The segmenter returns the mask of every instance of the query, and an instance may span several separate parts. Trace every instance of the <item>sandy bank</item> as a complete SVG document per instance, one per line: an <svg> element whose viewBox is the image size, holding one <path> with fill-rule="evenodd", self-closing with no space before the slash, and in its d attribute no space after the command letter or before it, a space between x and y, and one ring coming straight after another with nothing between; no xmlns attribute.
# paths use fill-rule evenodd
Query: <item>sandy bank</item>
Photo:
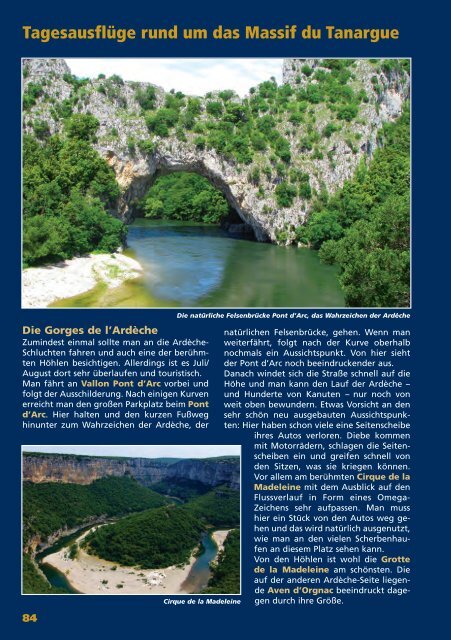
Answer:
<svg viewBox="0 0 451 640"><path fill-rule="evenodd" d="M217 530L212 533L212 537L214 541L218 548L218 552L222 550L224 546L224 542L227 537L228 533L229 535L230 530Z"/></svg>
<svg viewBox="0 0 451 640"><path fill-rule="evenodd" d="M49 266L28 268L23 271L22 284L22 308L44 308L55 301L84 293L95 287L99 282L103 282L110 288L116 287L126 280L140 276L142 272L142 267L138 262L120 253L113 254L93 254L75 258Z"/></svg>
<svg viewBox="0 0 451 640"><path fill-rule="evenodd" d="M69 555L69 549L66 547L45 557L42 562L49 564L63 573L74 588L83 594L98 595L110 595L139 594L156 595L160 594L171 595L187 593L181 590L181 586L188 576L192 566L196 560L195 556L190 557L190 562L182 568L174 566L161 569L138 569L131 567L124 567L88 554L81 548L76 559L70 560ZM94 527L79 537L76 542L81 541Z"/></svg>

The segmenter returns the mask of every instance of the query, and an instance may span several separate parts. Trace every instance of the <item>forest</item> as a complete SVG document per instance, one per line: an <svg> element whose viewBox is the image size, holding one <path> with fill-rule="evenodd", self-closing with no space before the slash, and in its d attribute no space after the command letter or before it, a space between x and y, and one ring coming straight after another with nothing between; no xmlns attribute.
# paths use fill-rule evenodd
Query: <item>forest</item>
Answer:
<svg viewBox="0 0 451 640"><path fill-rule="evenodd" d="M224 196L205 178L198 174L182 172L159 177L149 190L139 206L146 218L153 218L218 224L229 212L229 206Z"/></svg>
<svg viewBox="0 0 451 640"><path fill-rule="evenodd" d="M211 526L219 528L230 528L239 526L240 522L240 497L239 492L225 485L221 485L198 497L188 503L182 507L198 518L202 522L204 526Z"/></svg>
<svg viewBox="0 0 451 640"><path fill-rule="evenodd" d="M373 160L368 167L362 163L352 180L347 181L342 188L329 198L327 194L317 199L306 226L297 229L299 241L306 242L315 249L319 249L320 258L325 262L339 265L341 272L339 277L348 306L401 307L409 305L410 299L410 111L407 103L402 115L396 122L385 125L379 133L380 148L375 151Z"/></svg>
<svg viewBox="0 0 451 640"><path fill-rule="evenodd" d="M230 531L224 543L224 548L219 554L218 560L216 564L213 568L213 574L209 581L204 593L218 593L231 594L240 592L240 529L235 529Z"/></svg>
<svg viewBox="0 0 451 640"><path fill-rule="evenodd" d="M87 536L85 542L86 548L96 555L122 565L139 566L143 568L159 568L176 564L183 564L188 560L194 547L199 543L201 532L211 528L230 528L240 526L240 499L239 492L222 485L180 506L171 505L157 509L148 510L122 519L115 523L101 527Z"/></svg>
<svg viewBox="0 0 451 640"><path fill-rule="evenodd" d="M34 135L25 135L23 141L23 258L24 266L38 265L67 259L79 254L114 251L125 241L126 227L120 220L110 214L119 195L119 187L116 181L114 171L92 146L99 124L97 119L88 114L75 114L65 120L64 135L51 135L45 121L35 121Z"/></svg>
<svg viewBox="0 0 451 640"><path fill-rule="evenodd" d="M165 479L150 485L150 488L158 493L177 498L183 502L187 502L197 497L206 493L210 490L209 486L199 481L193 480L176 478L178 479Z"/></svg>
<svg viewBox="0 0 451 640"><path fill-rule="evenodd" d="M202 527L198 519L176 506L171 505L124 518L113 524L101 527L87 536L84 542L85 548L95 555L122 565L139 566L144 569L158 568L187 563L194 547L199 543Z"/></svg>
<svg viewBox="0 0 451 640"><path fill-rule="evenodd" d="M23 482L23 533L25 542L35 535L44 538L63 527L72 528L80 526L90 518L102 516L111 517L158 507L167 503L167 499L155 492L141 485L135 480L129 477L108 477L99 479L88 485L50 482L44 483Z"/></svg>

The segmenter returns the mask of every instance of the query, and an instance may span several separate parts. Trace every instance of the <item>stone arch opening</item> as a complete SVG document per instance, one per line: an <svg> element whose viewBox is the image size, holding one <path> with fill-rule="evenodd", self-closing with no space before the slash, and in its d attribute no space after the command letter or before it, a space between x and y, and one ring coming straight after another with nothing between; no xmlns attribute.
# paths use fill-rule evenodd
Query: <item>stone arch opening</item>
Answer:
<svg viewBox="0 0 451 640"><path fill-rule="evenodd" d="M219 226L231 236L249 240L256 240L252 226L243 221L238 212L226 197L222 191L206 177L195 171L175 170L170 168L164 167L158 167L150 179L144 195L148 194L154 185L162 178L175 174L181 177L182 175L199 177L213 188L224 197L228 205L228 212L223 214L217 221L208 222L211 224ZM133 219L145 217L143 208L133 207L131 213ZM187 218L188 223L191 220Z"/></svg>
<svg viewBox="0 0 451 640"><path fill-rule="evenodd" d="M132 222L137 216L137 204L145 195L149 189L160 176L178 172L195 173L207 179L216 189L222 193L229 205L232 215L224 222L230 235L244 235L252 239L263 242L270 240L268 235L258 219L254 218L250 209L243 201L239 189L234 190L235 181L227 172L228 167L224 166L218 171L213 169L205 162L197 157L191 157L188 161L184 158L180 159L171 155L160 155L156 154L146 158L123 162L111 152L107 157L109 164L114 168L118 181L124 191L118 203L118 215L127 223Z"/></svg>

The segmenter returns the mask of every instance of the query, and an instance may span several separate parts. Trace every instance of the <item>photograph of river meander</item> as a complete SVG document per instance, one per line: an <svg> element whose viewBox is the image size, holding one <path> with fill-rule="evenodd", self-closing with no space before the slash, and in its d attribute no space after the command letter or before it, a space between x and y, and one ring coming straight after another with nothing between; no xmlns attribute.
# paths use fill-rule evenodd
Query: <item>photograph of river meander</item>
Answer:
<svg viewBox="0 0 451 640"><path fill-rule="evenodd" d="M240 447L204 446L205 455L192 445L166 447L162 456L156 446L108 447L108 455L101 455L103 446L91 447L82 445L69 447L22 447L23 486L23 594L153 595L184 594L240 594Z"/></svg>

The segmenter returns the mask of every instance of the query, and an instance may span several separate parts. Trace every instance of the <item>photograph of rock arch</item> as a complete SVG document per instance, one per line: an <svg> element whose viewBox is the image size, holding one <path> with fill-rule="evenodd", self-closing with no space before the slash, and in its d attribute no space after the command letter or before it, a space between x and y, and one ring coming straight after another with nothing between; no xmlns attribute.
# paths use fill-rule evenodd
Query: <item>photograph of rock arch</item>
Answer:
<svg viewBox="0 0 451 640"><path fill-rule="evenodd" d="M23 104L23 307L32 307L408 307L410 303L410 59L120 59L62 59L36 58L22 60Z"/></svg>

